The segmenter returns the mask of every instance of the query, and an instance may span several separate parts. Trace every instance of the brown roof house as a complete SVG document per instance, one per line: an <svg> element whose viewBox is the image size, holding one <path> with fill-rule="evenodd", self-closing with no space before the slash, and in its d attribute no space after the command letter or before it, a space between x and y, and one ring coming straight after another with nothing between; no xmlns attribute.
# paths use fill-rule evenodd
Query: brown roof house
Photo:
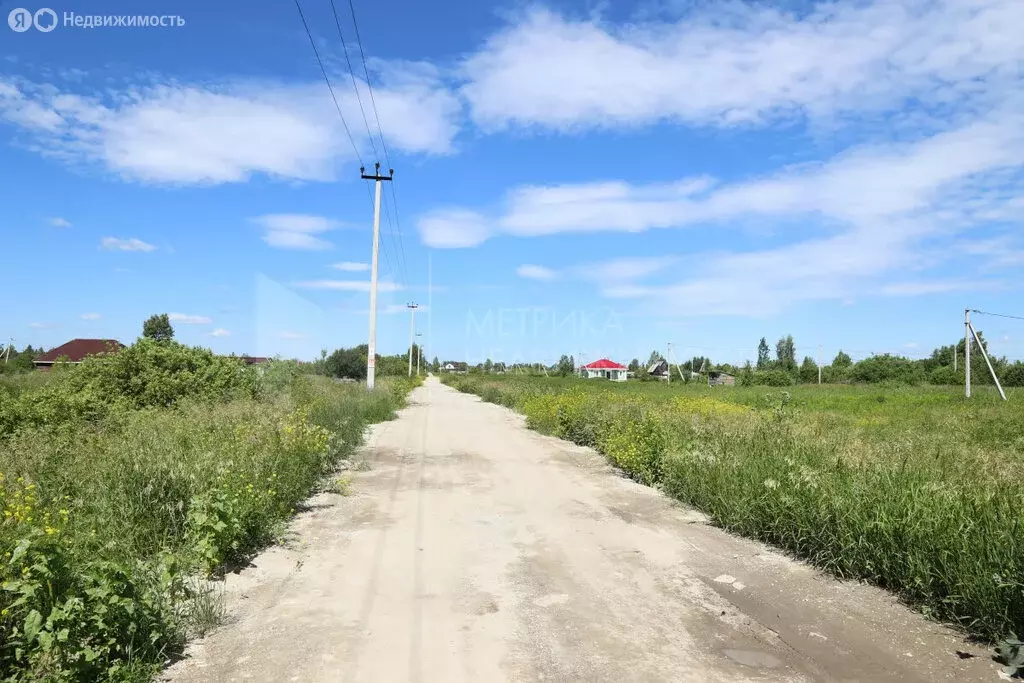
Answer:
<svg viewBox="0 0 1024 683"><path fill-rule="evenodd" d="M36 367L43 370L50 369L62 356L67 363L75 364L81 363L88 356L110 352L115 352L125 347L119 341L111 339L84 339L78 338L70 341L43 354L34 360Z"/></svg>

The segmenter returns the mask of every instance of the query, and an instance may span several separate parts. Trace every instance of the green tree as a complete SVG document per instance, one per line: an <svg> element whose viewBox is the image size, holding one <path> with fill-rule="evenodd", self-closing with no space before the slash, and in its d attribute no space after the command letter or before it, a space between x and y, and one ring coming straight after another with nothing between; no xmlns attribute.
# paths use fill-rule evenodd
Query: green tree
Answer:
<svg viewBox="0 0 1024 683"><path fill-rule="evenodd" d="M639 359L633 358L630 362L628 366L628 371L635 373L639 373L641 369Z"/></svg>
<svg viewBox="0 0 1024 683"><path fill-rule="evenodd" d="M435 356L432 361L431 366L431 371L434 373L440 373L441 365L439 361L438 357Z"/></svg>
<svg viewBox="0 0 1024 683"><path fill-rule="evenodd" d="M818 367L814 359L809 356L805 356L799 370L800 381L803 383L813 383L817 382L818 376Z"/></svg>
<svg viewBox="0 0 1024 683"><path fill-rule="evenodd" d="M792 335L788 335L779 339L776 345L776 355L778 367L787 371L796 370L795 349L794 341Z"/></svg>
<svg viewBox="0 0 1024 683"><path fill-rule="evenodd" d="M575 366L573 357L569 355L562 355L559 360L555 368L555 373L560 376L569 376L573 374Z"/></svg>
<svg viewBox="0 0 1024 683"><path fill-rule="evenodd" d="M658 350L653 350L650 355L646 366L648 368L664 359L662 355Z"/></svg>
<svg viewBox="0 0 1024 683"><path fill-rule="evenodd" d="M175 335L167 313L151 315L143 324L142 336L157 341L171 341Z"/></svg>
<svg viewBox="0 0 1024 683"><path fill-rule="evenodd" d="M484 373L490 374L494 368L494 364L490 358L487 358L483 365L483 369Z"/></svg>
<svg viewBox="0 0 1024 683"><path fill-rule="evenodd" d="M846 368L852 366L852 360L850 356L843 351L841 349L832 361L832 367L837 368Z"/></svg>
<svg viewBox="0 0 1024 683"><path fill-rule="evenodd" d="M328 375L334 377L355 379L362 380L366 378L367 369L368 347L366 344L347 349L337 349L328 356L325 361L325 368Z"/></svg>
<svg viewBox="0 0 1024 683"><path fill-rule="evenodd" d="M758 346L757 353L757 362L756 366L758 370L765 369L770 366L770 348L765 337L762 337Z"/></svg>

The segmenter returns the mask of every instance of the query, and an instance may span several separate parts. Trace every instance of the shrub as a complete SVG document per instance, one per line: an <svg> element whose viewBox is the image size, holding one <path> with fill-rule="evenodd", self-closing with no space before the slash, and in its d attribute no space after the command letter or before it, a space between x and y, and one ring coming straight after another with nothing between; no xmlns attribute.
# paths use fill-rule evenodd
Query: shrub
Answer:
<svg viewBox="0 0 1024 683"><path fill-rule="evenodd" d="M771 370L762 370L753 372L750 381L752 385L759 386L789 386L794 384L793 377L790 373L779 369L773 369Z"/></svg>

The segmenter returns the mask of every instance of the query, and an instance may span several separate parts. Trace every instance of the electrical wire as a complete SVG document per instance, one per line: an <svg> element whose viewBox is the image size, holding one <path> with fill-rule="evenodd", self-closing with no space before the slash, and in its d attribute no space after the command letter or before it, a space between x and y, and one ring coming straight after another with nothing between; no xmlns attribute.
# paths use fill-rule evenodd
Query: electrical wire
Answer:
<svg viewBox="0 0 1024 683"><path fill-rule="evenodd" d="M1012 319L1020 320L1024 320L1024 317L1020 316L1010 315L1006 314L994 313L982 311L975 309L969 309L974 313L991 316Z"/></svg>
<svg viewBox="0 0 1024 683"><path fill-rule="evenodd" d="M294 0L297 9L302 23L315 55L325 81L329 89L331 96L355 155L361 166L364 165L356 144L346 121L323 63L300 5L299 0Z"/></svg>
<svg viewBox="0 0 1024 683"><path fill-rule="evenodd" d="M353 136L342 111L335 92L327 73L322 59L320 55L301 7L299 0L294 0L295 5L324 79L327 85L338 114L356 157L361 167L365 167L364 163ZM391 265L385 244L381 240L380 245L390 274L395 278L395 270ZM368 199L372 210L374 201L368 185L366 185ZM369 134L369 127L364 111L363 116ZM339 22L339 36L342 36ZM359 95L356 87L357 100ZM360 101L360 107L362 112L362 106ZM332 0L332 10L334 5ZM336 21L337 16L335 11Z"/></svg>
<svg viewBox="0 0 1024 683"><path fill-rule="evenodd" d="M335 0L329 0L340 40L342 44L343 51L357 101L366 129L369 141L373 150L376 162L380 160L376 147L373 134L370 128L354 73L347 46L336 9Z"/></svg>
<svg viewBox="0 0 1024 683"><path fill-rule="evenodd" d="M358 26L353 0L348 0L355 34L362 64L366 83L369 94L380 141L388 167L392 168L390 157L384 137L379 117L379 112L376 105L364 50ZM395 208L395 220L397 229L399 253L403 270L406 275L408 271L401 228L398 213L398 205L396 191L392 180L391 185L392 200Z"/></svg>

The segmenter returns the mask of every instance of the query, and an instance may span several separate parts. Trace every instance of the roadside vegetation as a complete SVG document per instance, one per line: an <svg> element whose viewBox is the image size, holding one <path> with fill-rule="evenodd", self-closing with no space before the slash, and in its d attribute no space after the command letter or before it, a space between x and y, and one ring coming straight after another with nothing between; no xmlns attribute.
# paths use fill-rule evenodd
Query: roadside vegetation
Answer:
<svg viewBox="0 0 1024 683"><path fill-rule="evenodd" d="M220 610L206 580L245 561L255 550L278 537L295 508L360 444L366 425L391 418L414 382L405 378L385 378L374 391L309 373L311 366L277 360L258 367L174 342L163 327L153 323L151 333L118 353L90 357L79 366L56 365L51 372L12 373L0 378L0 679L7 681L146 681L183 645L186 638L209 627Z"/></svg>
<svg viewBox="0 0 1024 683"><path fill-rule="evenodd" d="M890 589L932 617L956 624L974 635L993 640L1024 631L1024 472L1024 392L1010 389L1005 404L993 388L982 388L968 401L957 388L812 385L787 389L656 382L616 382L470 373L442 375L446 384L524 413L530 428L598 449L628 475L703 511L722 528L776 545L840 577L862 579Z"/></svg>

